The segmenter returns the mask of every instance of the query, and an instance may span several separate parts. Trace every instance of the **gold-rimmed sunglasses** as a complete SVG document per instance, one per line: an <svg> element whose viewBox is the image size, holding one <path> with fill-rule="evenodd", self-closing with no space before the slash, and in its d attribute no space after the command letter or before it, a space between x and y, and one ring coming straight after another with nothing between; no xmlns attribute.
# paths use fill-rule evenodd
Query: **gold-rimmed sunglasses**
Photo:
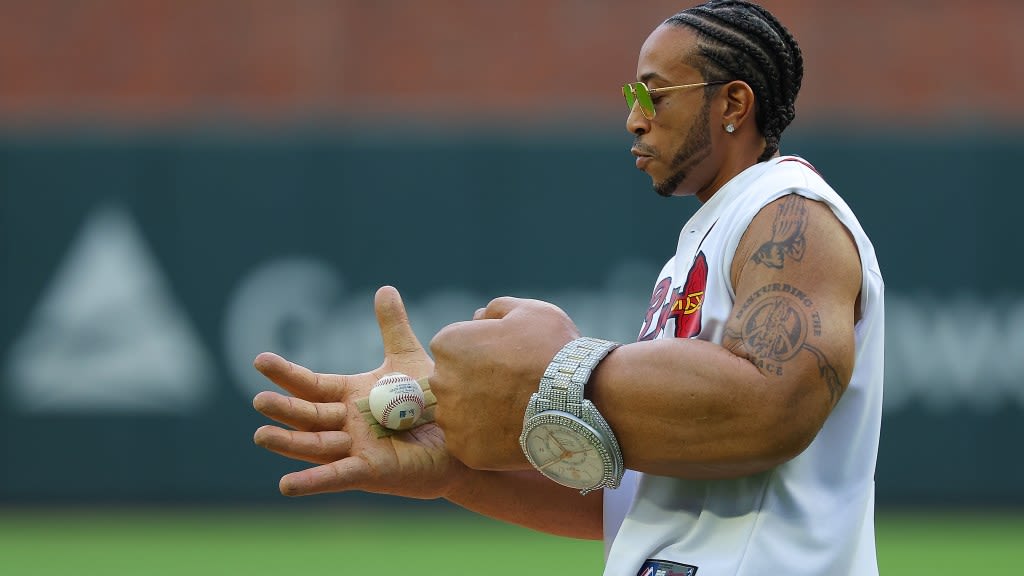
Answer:
<svg viewBox="0 0 1024 576"><path fill-rule="evenodd" d="M627 83L622 86L622 91L626 101L629 110L632 111L633 107L638 104L643 116L648 120L653 120L656 115L655 107L651 96L658 93L672 91L687 88L700 87L712 85L723 84L729 82L724 80L672 86L650 89L642 82Z"/></svg>

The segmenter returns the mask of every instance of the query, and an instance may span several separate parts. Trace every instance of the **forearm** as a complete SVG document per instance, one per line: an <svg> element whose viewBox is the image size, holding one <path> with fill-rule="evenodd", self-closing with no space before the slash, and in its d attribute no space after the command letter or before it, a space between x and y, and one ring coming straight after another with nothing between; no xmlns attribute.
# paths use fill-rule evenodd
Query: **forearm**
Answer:
<svg viewBox="0 0 1024 576"><path fill-rule="evenodd" d="M555 535L586 539L601 539L603 534L603 501L601 491L592 492L586 496L581 496L578 491L557 484L534 471L498 472L467 469L458 482L446 495L446 499L462 507L489 517Z"/></svg>

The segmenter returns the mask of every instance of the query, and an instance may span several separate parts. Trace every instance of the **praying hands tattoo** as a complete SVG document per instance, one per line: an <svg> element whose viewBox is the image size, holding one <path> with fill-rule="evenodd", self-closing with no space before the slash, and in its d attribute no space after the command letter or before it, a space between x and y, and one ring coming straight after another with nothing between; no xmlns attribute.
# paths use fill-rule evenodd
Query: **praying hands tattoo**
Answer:
<svg viewBox="0 0 1024 576"><path fill-rule="evenodd" d="M806 248L806 240L804 234L807 221L806 199L796 194L792 194L784 199L778 209L772 228L772 236L770 240L762 245L751 258L755 263L778 269L783 268L787 257L797 261L801 260Z"/></svg>

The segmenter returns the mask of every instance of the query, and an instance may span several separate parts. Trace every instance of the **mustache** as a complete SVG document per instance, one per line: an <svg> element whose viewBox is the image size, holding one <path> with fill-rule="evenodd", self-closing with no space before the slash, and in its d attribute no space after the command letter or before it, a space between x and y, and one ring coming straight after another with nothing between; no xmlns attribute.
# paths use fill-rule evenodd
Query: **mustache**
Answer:
<svg viewBox="0 0 1024 576"><path fill-rule="evenodd" d="M644 155L653 156L657 156L657 150L651 146L648 145L641 142L639 138L635 138L632 148Z"/></svg>

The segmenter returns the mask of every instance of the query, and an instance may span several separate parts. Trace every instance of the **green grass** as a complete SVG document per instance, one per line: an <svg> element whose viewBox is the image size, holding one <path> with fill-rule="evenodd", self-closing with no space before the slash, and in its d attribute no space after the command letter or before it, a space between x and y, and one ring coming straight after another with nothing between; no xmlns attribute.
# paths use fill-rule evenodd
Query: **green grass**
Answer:
<svg viewBox="0 0 1024 576"><path fill-rule="evenodd" d="M520 575L525 574L595 575L601 573L602 545L596 542L561 539L494 522L466 513L411 513L403 517L402 508L386 508L378 515L366 510L331 509L314 513L305 508L286 511L227 510L139 511L0 511L0 573L13 575L228 575L257 576L261 575L452 574ZM882 574L904 576L962 573L996 576L1024 574L1024 515L938 514L921 515L881 513L877 523L879 561Z"/></svg>
<svg viewBox="0 0 1024 576"><path fill-rule="evenodd" d="M385 508L386 514L338 509L317 513L305 509L289 512L222 511L148 512L137 511L41 512L0 513L0 573L15 575L260 575L459 574L520 575L545 564L544 574L599 574L602 561L601 543L557 538L463 513L428 514L418 511L406 519L397 508Z"/></svg>
<svg viewBox="0 0 1024 576"><path fill-rule="evenodd" d="M881 574L900 576L950 574L983 574L987 576L1018 576L1024 574L1024 514L994 514L966 513L926 514L880 514L876 524L876 540Z"/></svg>

